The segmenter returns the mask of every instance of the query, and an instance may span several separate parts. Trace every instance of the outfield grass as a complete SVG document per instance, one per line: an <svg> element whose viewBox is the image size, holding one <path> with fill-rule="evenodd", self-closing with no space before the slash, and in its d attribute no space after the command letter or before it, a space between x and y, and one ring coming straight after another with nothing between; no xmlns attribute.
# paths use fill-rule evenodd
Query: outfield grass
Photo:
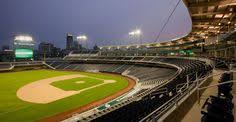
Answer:
<svg viewBox="0 0 236 122"><path fill-rule="evenodd" d="M29 71L14 72L4 73L0 73L0 121L5 122L30 122L39 120L43 118L51 116L61 112L65 111L82 106L94 101L101 99L114 93L126 87L128 83L126 79L120 76L109 75L105 74L97 73L75 72L64 71L42 70L33 70ZM39 104L31 103L23 101L16 96L16 93L19 88L31 82L38 80L57 76L73 74L79 74L85 75L89 77L83 78L76 78L68 80L60 81L51 84L57 87L66 90L77 90L92 86L101 83L102 81L92 78L94 77L103 79L116 80L117 82L110 84L103 85L80 93L63 99L58 100L54 102L46 104ZM86 82L82 84L75 84L75 82L81 80Z"/></svg>

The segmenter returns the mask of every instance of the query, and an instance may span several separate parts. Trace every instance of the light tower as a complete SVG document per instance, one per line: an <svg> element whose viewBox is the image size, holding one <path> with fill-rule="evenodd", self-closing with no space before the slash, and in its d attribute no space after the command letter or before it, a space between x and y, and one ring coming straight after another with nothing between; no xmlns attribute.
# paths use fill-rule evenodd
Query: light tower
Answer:
<svg viewBox="0 0 236 122"><path fill-rule="evenodd" d="M142 35L142 31L140 29L136 29L134 30L130 32L129 31L129 36L133 37L134 38L138 38L136 39L140 42L140 46L142 44L141 35Z"/></svg>
<svg viewBox="0 0 236 122"><path fill-rule="evenodd" d="M79 41L85 42L86 48L87 49L88 49L87 40L88 39L86 35L80 35L75 38Z"/></svg>

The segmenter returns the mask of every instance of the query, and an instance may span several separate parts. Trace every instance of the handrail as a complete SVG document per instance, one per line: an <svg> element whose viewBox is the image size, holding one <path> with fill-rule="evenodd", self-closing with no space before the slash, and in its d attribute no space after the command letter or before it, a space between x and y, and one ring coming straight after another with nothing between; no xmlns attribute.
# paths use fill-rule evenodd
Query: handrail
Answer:
<svg viewBox="0 0 236 122"><path fill-rule="evenodd" d="M192 82L189 87L182 90L182 92L176 92L178 93L174 96L176 97L174 97L169 100L164 104L158 108L142 119L141 118L140 122L143 122L148 119L155 114L155 118L159 118L161 116L168 110L175 105L178 105L178 102L189 93L189 91L194 89L194 87L195 89L197 85L196 82ZM204 80L201 78L200 78L200 79ZM199 80L194 80L197 81ZM184 86L181 88L182 89ZM207 75L206 77L208 77Z"/></svg>

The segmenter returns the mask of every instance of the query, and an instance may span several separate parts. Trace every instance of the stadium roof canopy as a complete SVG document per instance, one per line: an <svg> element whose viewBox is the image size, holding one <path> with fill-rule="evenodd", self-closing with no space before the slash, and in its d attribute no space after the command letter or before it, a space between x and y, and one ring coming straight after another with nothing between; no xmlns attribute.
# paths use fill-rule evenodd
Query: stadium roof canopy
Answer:
<svg viewBox="0 0 236 122"><path fill-rule="evenodd" d="M234 30L236 22L236 16L235 18L236 12L236 0L183 0L189 11L190 15L192 19L192 32L186 37L187 39L190 37L200 38L208 36L215 36L220 33L226 33L230 31Z"/></svg>
<svg viewBox="0 0 236 122"><path fill-rule="evenodd" d="M236 0L182 0L185 4L188 9L190 15L192 20L192 31L186 36L182 38L176 39L174 39L168 42L146 44L140 45L143 46L147 46L152 47L154 46L159 47L168 45L169 46L181 44L196 41L203 39L221 34L225 34L230 32L235 31L236 25ZM121 45L122 46L104 46L101 48L121 47L123 46ZM138 45L129 45L129 47L136 46ZM123 45L125 47L127 47L127 45Z"/></svg>

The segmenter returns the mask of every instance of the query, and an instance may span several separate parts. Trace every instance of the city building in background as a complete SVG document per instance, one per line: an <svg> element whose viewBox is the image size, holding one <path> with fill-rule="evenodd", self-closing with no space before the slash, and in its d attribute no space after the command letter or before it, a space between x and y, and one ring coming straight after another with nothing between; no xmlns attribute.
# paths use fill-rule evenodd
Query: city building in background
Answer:
<svg viewBox="0 0 236 122"><path fill-rule="evenodd" d="M14 57L14 54L12 50L11 50L9 45L4 45L1 47L0 56L0 61L5 62L9 61L13 61Z"/></svg>
<svg viewBox="0 0 236 122"><path fill-rule="evenodd" d="M72 51L79 51L84 49L80 43L78 39L74 39L74 36L71 34L67 33L66 36L66 50L62 50L62 53L66 55L70 53Z"/></svg>
<svg viewBox="0 0 236 122"><path fill-rule="evenodd" d="M66 49L69 50L73 50L74 41L73 40L73 35L71 34L67 33L66 38Z"/></svg>
<svg viewBox="0 0 236 122"><path fill-rule="evenodd" d="M9 45L3 45L2 47L2 51L9 50L10 49Z"/></svg>
<svg viewBox="0 0 236 122"><path fill-rule="evenodd" d="M80 45L78 41L74 41L74 44L72 49L75 50L82 50L82 46L81 43Z"/></svg>
<svg viewBox="0 0 236 122"><path fill-rule="evenodd" d="M41 42L38 47L38 53L40 57L45 57L43 58L47 57L51 57L52 55L52 53L54 46L52 43L45 42Z"/></svg>
<svg viewBox="0 0 236 122"><path fill-rule="evenodd" d="M47 42L41 42L38 47L38 58L41 59L50 58L57 57L61 57L61 53L62 53L60 48L55 47L54 44Z"/></svg>

